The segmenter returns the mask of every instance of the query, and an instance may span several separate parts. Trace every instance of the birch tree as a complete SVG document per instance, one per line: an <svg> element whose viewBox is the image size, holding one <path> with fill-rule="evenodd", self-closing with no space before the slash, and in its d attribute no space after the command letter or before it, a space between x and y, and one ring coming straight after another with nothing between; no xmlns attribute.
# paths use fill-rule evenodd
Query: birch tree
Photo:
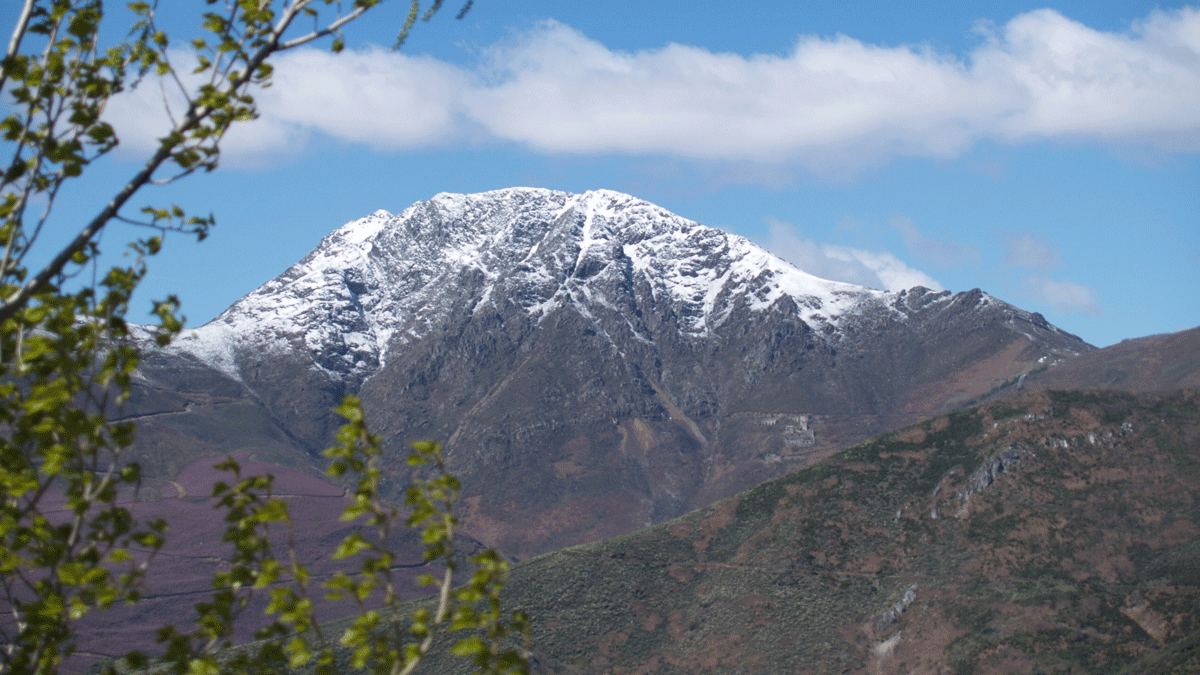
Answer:
<svg viewBox="0 0 1200 675"><path fill-rule="evenodd" d="M168 533L167 522L137 523L126 506L140 487L141 469L127 457L137 427L113 416L128 395L141 348L125 318L131 297L168 232L204 238L214 223L213 217L192 215L177 206L146 203L151 188L218 168L221 142L231 127L256 118L255 92L272 82L272 58L302 45L323 44L337 53L346 45L341 29L381 5L383 0L212 0L196 4L203 37L177 45L159 24L157 3L137 1L127 5L133 19L124 40L104 45L100 34L106 18L103 0L23 0L0 66L0 133L5 144L0 188L0 674L56 674L75 646L73 627L82 616L140 598L146 570ZM457 483L444 469L436 443L415 445L409 462L432 468L432 478L414 483L408 494L408 516L379 499L376 461L381 450L364 423L357 401L348 399L340 410L348 422L331 451L331 471L357 485L345 519L362 519L378 532L374 540L352 535L335 551L349 566L327 589L311 589L304 565L291 554L272 550L268 528L290 528L286 503L271 496L269 476L243 476L232 459L223 463L232 479L215 487L230 544L229 567L214 578L214 591L190 627L163 627L161 663L176 673L259 672L309 664L323 673L359 668L394 675L412 672L442 630L466 630L451 646L483 672L526 672L527 660L503 641L524 630L524 617L503 617L498 600L507 565L493 551L476 556L468 580L456 579L459 563L453 551ZM75 181L120 143L104 112L115 95L149 84L175 89L169 100L184 102L169 113L157 146L95 214L64 235L53 215ZM390 580L389 533L400 526L421 528L428 561L440 562L441 574L426 580L436 595L435 607L405 615ZM233 626L254 594L269 594L271 617L256 648L228 653ZM345 596L359 612L350 630L326 636L311 614L313 592ZM100 267L100 235L115 222L136 226L145 234L127 242L131 255L123 266ZM181 329L178 300L170 296L154 304L153 344L166 345ZM398 30L397 47L419 20L429 20L442 6L412 0ZM126 666L148 667L150 656L130 653ZM180 54L187 54L187 72L180 71Z"/></svg>

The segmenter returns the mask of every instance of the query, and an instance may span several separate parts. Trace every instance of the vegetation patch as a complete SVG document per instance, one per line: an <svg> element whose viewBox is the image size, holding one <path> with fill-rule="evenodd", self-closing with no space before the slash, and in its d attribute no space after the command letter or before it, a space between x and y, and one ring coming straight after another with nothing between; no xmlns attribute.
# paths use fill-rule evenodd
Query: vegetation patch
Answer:
<svg viewBox="0 0 1200 675"><path fill-rule="evenodd" d="M1028 406L1017 405L1007 402L999 402L988 407L988 411L994 421L1000 421L1026 413L1028 410Z"/></svg>

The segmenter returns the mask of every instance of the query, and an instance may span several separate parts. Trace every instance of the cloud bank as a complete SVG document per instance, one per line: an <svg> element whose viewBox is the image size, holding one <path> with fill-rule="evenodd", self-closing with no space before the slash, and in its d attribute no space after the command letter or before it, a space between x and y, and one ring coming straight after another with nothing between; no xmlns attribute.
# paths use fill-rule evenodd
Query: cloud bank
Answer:
<svg viewBox="0 0 1200 675"><path fill-rule="evenodd" d="M257 94L262 117L226 139L225 156L237 162L261 163L299 152L312 133L388 150L440 147L471 142L512 143L544 153L613 153L670 156L693 160L799 165L820 173L848 172L901 157L956 157L983 139L1012 143L1046 140L1149 146L1168 153L1200 151L1200 8L1156 12L1121 33L1097 31L1048 9L1024 13L985 34L980 45L962 57L915 46L881 47L846 37L801 37L789 55L738 55L675 44L636 52L617 52L567 26L548 20L508 42L486 50L480 62L468 67L424 57L368 48L336 55L304 49L283 54L276 64L276 85ZM141 152L154 144L153 119L163 119L157 87L147 87L113 104L109 113L127 147Z"/></svg>

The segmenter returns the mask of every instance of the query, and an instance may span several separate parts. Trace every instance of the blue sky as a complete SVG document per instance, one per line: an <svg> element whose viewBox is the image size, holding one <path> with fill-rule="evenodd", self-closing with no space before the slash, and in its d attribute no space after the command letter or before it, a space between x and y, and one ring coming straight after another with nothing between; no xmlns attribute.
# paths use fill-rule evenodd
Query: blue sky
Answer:
<svg viewBox="0 0 1200 675"><path fill-rule="evenodd" d="M203 244L176 237L153 264L140 303L176 292L192 325L201 324L300 258L333 228L380 208L395 212L439 192L475 192L524 184L571 191L606 188L628 192L703 223L747 236L816 275L895 289L918 283L959 292L977 287L1033 312L1097 345L1200 325L1200 7L1140 2L811 3L635 2L580 3L480 0L460 22L451 3L431 23L421 24L399 54L388 50L407 6L392 2L347 31L349 49L336 58L316 49L289 53L278 64L277 85L259 96L263 115L228 138L221 170L143 195L145 201L217 216L218 226ZM64 196L56 226L66 230L99 207L153 142L161 97L145 87L109 108L123 148L83 185ZM191 20L171 18L180 43L194 35ZM115 228L103 242L111 250L134 233Z"/></svg>

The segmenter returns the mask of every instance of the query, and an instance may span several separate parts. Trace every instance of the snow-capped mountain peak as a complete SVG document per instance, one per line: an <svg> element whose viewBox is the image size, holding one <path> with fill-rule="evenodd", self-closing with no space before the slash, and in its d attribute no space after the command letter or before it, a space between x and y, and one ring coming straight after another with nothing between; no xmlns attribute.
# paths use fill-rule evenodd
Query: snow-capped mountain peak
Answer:
<svg viewBox="0 0 1200 675"><path fill-rule="evenodd" d="M472 195L440 194L394 215L379 211L332 231L307 257L167 348L147 355L139 374L177 413L152 418L171 427L169 443L192 434L202 449L298 447L315 458L343 422L332 411L347 393L357 394L390 453L385 461L389 485L400 491L405 483L402 448L420 438L438 438L465 488L464 524L525 556L667 519L868 437L1021 385L1023 375L1091 347L1040 318L977 290L954 294L917 288L891 293L815 278L746 240L688 220L634 197L606 190L574 194L526 187ZM250 425L258 430L245 440L230 440Z"/></svg>
<svg viewBox="0 0 1200 675"><path fill-rule="evenodd" d="M668 313L680 334L689 339L703 339L721 328L736 310L766 311L787 299L789 309L814 330L834 336L843 322L868 311L905 315L892 293L821 279L805 273L744 238L698 224L630 195L602 189L578 194L532 188L511 188L472 195L441 193L394 216L383 209L336 229L300 262L230 307L223 315L179 339L171 349L187 352L239 379L238 350L259 353L290 349L309 353L313 366L335 376L360 382L385 363L390 353L426 336L460 313L521 311L531 321L541 321L565 309L597 322L601 315L616 314L638 340L651 340L650 319L632 319L651 306L659 317Z"/></svg>

